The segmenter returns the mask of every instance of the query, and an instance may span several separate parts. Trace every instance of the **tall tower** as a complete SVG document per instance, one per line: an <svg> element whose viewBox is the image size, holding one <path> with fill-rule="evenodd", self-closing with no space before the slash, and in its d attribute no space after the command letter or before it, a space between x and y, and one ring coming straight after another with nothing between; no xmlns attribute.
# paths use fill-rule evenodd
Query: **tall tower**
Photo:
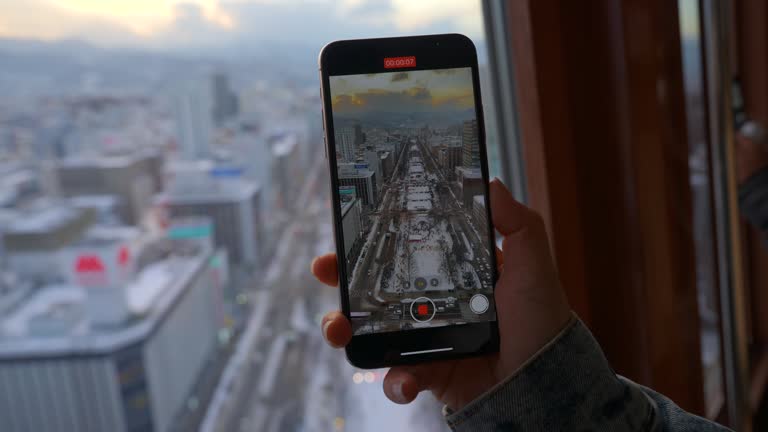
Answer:
<svg viewBox="0 0 768 432"><path fill-rule="evenodd" d="M463 122L462 133L462 145L463 149L462 153L462 165L466 167L478 167L480 166L477 123L476 119Z"/></svg>

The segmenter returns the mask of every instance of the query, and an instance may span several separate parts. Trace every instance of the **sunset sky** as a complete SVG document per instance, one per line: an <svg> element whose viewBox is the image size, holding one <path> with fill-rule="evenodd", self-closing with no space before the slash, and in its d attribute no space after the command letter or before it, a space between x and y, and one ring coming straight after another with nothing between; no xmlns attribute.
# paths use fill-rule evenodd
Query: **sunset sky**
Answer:
<svg viewBox="0 0 768 432"><path fill-rule="evenodd" d="M475 38L482 37L482 13L479 0L187 0L0 0L0 37L29 38L46 40L79 39L103 46L142 46L163 48L186 43L277 40L324 43L331 39L370 36L396 35L410 33L461 32Z"/></svg>
<svg viewBox="0 0 768 432"><path fill-rule="evenodd" d="M331 77L330 81L334 113L393 111L406 109L411 111L446 110L464 110L473 107L473 92L470 68L456 68L456 69L430 70L385 73Z"/></svg>

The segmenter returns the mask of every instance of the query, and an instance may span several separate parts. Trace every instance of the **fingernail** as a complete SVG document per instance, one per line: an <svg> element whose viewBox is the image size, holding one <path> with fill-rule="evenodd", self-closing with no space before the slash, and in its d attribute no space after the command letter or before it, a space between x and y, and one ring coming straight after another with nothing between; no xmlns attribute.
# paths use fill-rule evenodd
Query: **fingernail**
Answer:
<svg viewBox="0 0 768 432"><path fill-rule="evenodd" d="M319 257L314 257L311 262L310 265L310 271L313 272L314 270L314 265L318 258Z"/></svg>
<svg viewBox="0 0 768 432"><path fill-rule="evenodd" d="M398 380L393 383L391 388L393 397L397 403L407 403L407 400L403 392L403 380Z"/></svg>

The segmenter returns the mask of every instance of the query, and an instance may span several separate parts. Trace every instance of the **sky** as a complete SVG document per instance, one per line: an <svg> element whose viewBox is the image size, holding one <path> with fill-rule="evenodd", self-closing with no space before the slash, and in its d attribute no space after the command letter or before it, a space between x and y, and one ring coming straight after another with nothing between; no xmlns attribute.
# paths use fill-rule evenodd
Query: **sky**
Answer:
<svg viewBox="0 0 768 432"><path fill-rule="evenodd" d="M391 112L402 111L405 106L412 112L464 110L474 107L471 68L456 68L451 69L380 73L374 74L336 76L330 78L333 109L335 114L377 112Z"/></svg>
<svg viewBox="0 0 768 432"><path fill-rule="evenodd" d="M107 47L132 47L168 49L192 45L219 45L234 42L257 42L271 41L324 43L332 39L457 31L475 38L482 36L482 12L479 0L183 0L0 0L0 37L48 40L76 39Z"/></svg>

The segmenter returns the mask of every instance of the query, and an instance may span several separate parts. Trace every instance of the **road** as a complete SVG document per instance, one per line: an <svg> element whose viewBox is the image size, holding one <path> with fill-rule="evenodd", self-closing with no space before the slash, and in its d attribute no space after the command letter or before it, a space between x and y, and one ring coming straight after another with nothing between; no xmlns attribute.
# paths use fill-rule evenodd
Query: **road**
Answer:
<svg viewBox="0 0 768 432"><path fill-rule="evenodd" d="M492 319L495 311L492 305L485 314L476 314L467 307L470 298L476 294L492 297L492 262L485 237L478 232L471 211L462 206L458 190L446 177L428 149L424 139L414 130L398 158L393 176L385 182L382 188L383 197L374 211L367 214L371 219L371 231L363 234L362 254L354 269L350 293L354 332L360 334L376 331L396 331L424 325L409 313L411 302L418 298L427 297L433 300L438 311L431 320L432 325L458 324ZM411 209L406 208L410 196L418 196L424 207Z"/></svg>

